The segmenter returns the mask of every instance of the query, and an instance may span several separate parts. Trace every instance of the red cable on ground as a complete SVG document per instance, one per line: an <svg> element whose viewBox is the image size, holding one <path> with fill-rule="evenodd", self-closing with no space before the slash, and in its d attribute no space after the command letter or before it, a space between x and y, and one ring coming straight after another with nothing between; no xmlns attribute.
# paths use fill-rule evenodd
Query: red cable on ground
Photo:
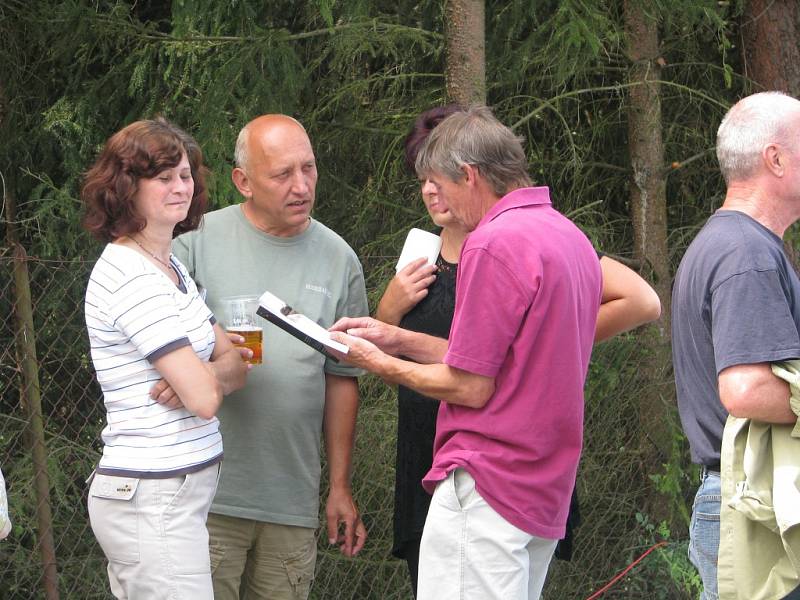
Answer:
<svg viewBox="0 0 800 600"><path fill-rule="evenodd" d="M654 545L641 555L637 559L631 563L621 572L602 588L590 596L587 600L594 600L603 594L621 579L650 553L660 547L667 545L665 540Z"/></svg>

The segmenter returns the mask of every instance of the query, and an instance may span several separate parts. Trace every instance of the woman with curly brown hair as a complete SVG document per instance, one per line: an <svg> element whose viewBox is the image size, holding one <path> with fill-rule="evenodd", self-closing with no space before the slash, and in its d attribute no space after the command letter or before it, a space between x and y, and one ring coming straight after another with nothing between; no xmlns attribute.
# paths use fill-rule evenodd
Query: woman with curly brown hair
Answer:
<svg viewBox="0 0 800 600"><path fill-rule="evenodd" d="M243 386L247 367L206 305L183 265L170 253L172 237L198 227L207 203L201 149L189 135L164 119L136 121L112 136L86 175L82 196L86 206L85 227L106 245L91 274L86 294L85 313L93 363L106 407L103 454L92 477L88 503L91 526L109 562L108 571L112 593L119 598L213 598L205 521L216 487L222 455L222 440L216 415L224 394Z"/></svg>

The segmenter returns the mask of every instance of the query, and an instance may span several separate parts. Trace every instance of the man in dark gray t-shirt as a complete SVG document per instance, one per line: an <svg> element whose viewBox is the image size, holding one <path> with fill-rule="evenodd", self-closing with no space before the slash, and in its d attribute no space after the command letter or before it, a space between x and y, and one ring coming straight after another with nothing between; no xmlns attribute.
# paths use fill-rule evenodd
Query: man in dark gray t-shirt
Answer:
<svg viewBox="0 0 800 600"><path fill-rule="evenodd" d="M720 482L719 469L722 434L728 414L770 423L793 423L796 419L790 408L788 385L771 373L770 362L800 357L800 283L783 250L782 237L787 228L800 218L800 102L781 93L769 92L752 95L738 102L724 118L718 132L717 155L728 188L723 206L707 222L685 253L677 273L673 289L672 316L673 361L681 421L689 442L693 461L702 466L702 480L694 502L690 532L690 557L700 573L705 588L701 600L717 600L717 556L719 544Z"/></svg>
<svg viewBox="0 0 800 600"><path fill-rule="evenodd" d="M718 373L735 365L772 362L800 356L800 283L784 252L781 238L742 211L720 209L708 220L687 251L678 270L673 291L673 355L681 420L690 445L692 461L715 471L719 471L721 439L728 413L718 397Z"/></svg>

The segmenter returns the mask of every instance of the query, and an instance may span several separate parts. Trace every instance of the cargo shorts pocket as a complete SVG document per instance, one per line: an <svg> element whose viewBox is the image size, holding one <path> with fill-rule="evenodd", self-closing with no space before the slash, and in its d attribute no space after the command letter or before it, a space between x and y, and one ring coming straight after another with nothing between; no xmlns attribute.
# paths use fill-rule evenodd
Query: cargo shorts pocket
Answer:
<svg viewBox="0 0 800 600"><path fill-rule="evenodd" d="M282 561L283 565L286 570L287 577L293 592L297 598L307 598L314 576L317 549L315 540L311 540L311 542L304 548L283 558Z"/></svg>
<svg viewBox="0 0 800 600"><path fill-rule="evenodd" d="M225 546L220 543L209 543L210 566L211 574L215 574L225 558L226 551Z"/></svg>
<svg viewBox="0 0 800 600"><path fill-rule="evenodd" d="M136 495L140 479L134 478L95 474L90 487L88 501L88 508L91 526L96 538L107 558L111 561L123 563L136 563L140 561L138 511Z"/></svg>

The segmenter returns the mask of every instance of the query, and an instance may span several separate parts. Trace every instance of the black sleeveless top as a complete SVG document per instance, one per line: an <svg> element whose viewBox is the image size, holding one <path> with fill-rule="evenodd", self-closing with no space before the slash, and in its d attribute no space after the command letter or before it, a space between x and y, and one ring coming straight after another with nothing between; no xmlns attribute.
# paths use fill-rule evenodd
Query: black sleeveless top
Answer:
<svg viewBox="0 0 800 600"><path fill-rule="evenodd" d="M430 503L432 497L422 488L421 481L432 465L433 446L439 401L428 398L404 386L398 386L398 421L395 494L394 509L394 540L392 555L404 559L406 543L420 539ZM445 261L440 255L437 260L437 277L428 289L428 294L402 318L399 325L403 328L448 339L454 313L457 265Z"/></svg>

